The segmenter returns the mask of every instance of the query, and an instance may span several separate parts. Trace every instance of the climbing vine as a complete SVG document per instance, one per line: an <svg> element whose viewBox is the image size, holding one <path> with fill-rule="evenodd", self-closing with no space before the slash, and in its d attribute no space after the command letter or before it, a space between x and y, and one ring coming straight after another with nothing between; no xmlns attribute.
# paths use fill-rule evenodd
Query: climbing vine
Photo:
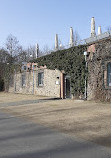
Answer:
<svg viewBox="0 0 111 158"><path fill-rule="evenodd" d="M68 49L60 50L57 51L45 56L43 56L33 61L36 62L37 62L39 66L43 66L46 65L48 69L55 69L64 70L67 75L70 75L71 79L71 93L76 96L78 96L82 94L84 94L84 86L86 71L85 66L85 62L83 53L86 49L86 47L85 45L82 45L74 47Z"/></svg>

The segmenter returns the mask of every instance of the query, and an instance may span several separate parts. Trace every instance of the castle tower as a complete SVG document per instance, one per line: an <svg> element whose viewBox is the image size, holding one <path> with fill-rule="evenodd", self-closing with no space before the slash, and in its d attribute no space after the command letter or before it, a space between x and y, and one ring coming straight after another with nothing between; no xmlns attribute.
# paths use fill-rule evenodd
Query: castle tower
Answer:
<svg viewBox="0 0 111 158"><path fill-rule="evenodd" d="M36 44L35 49L36 58L40 57L39 56L39 46L40 45Z"/></svg>
<svg viewBox="0 0 111 158"><path fill-rule="evenodd" d="M95 21L94 17L92 17L91 22L91 37L92 37L96 36L95 29Z"/></svg>
<svg viewBox="0 0 111 158"><path fill-rule="evenodd" d="M102 34L101 26L99 26L98 29L98 35Z"/></svg>
<svg viewBox="0 0 111 158"><path fill-rule="evenodd" d="M58 34L56 34L55 37L55 50L58 50Z"/></svg>
<svg viewBox="0 0 111 158"><path fill-rule="evenodd" d="M73 33L73 29L74 28L70 27L70 42L69 43L70 47L74 46L74 42Z"/></svg>

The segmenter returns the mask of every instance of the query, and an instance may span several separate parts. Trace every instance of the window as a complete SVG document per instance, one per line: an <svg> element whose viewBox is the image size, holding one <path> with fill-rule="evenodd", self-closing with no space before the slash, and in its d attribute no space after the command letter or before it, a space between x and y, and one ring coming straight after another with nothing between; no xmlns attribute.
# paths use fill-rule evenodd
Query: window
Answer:
<svg viewBox="0 0 111 158"><path fill-rule="evenodd" d="M107 64L107 82L108 86L111 86L111 62Z"/></svg>
<svg viewBox="0 0 111 158"><path fill-rule="evenodd" d="M26 65L25 67L24 65L24 71L28 70L27 69Z"/></svg>
<svg viewBox="0 0 111 158"><path fill-rule="evenodd" d="M21 71L22 70L23 71L27 71L27 65L22 65Z"/></svg>
<svg viewBox="0 0 111 158"><path fill-rule="evenodd" d="M38 86L43 86L43 80L44 74L45 73L41 72L39 73L38 74Z"/></svg>
<svg viewBox="0 0 111 158"><path fill-rule="evenodd" d="M26 78L25 74L22 74L21 79L22 83L22 87L25 87L25 82Z"/></svg>

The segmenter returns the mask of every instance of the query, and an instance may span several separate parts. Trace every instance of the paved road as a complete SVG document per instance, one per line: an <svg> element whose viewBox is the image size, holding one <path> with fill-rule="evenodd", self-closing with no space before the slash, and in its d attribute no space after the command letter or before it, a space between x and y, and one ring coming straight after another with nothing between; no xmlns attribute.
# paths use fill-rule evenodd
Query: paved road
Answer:
<svg viewBox="0 0 111 158"><path fill-rule="evenodd" d="M4 113L0 112L0 158L111 158L111 155L110 148L99 146L90 142L84 141L77 138L72 138L67 135L63 134L51 129L47 128L43 126L31 123L23 119L17 118Z"/></svg>
<svg viewBox="0 0 111 158"><path fill-rule="evenodd" d="M1 107L4 106L2 107L7 106L17 106L22 105L26 104L24 105L29 104L34 104L38 103L51 101L60 100L59 98L45 98L47 99L43 99L29 100L24 100L20 101L10 102L0 103L0 107Z"/></svg>

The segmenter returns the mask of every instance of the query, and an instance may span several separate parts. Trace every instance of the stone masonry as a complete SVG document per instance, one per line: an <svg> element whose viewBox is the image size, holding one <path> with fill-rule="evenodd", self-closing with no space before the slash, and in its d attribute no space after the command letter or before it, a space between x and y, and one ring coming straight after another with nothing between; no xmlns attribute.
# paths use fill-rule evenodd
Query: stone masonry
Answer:
<svg viewBox="0 0 111 158"><path fill-rule="evenodd" d="M44 68L46 69L39 69L39 68L36 70L27 72L17 73L14 75L14 81L13 86L10 86L9 91L10 92L26 94L33 94L43 96L60 97L61 93L60 91L61 89L60 90L61 80L61 72L58 70L51 70ZM43 72L43 85L41 86L38 85L38 73L41 73L39 72ZM22 77L24 77L24 86L23 84Z"/></svg>
<svg viewBox="0 0 111 158"><path fill-rule="evenodd" d="M108 71L107 67L108 63L111 63L111 37L109 37L109 38L101 40L89 45L88 50L87 50L89 54L87 58L88 66L88 81L87 94L88 100L94 100L109 101L110 103L111 99L111 86L108 86Z"/></svg>

